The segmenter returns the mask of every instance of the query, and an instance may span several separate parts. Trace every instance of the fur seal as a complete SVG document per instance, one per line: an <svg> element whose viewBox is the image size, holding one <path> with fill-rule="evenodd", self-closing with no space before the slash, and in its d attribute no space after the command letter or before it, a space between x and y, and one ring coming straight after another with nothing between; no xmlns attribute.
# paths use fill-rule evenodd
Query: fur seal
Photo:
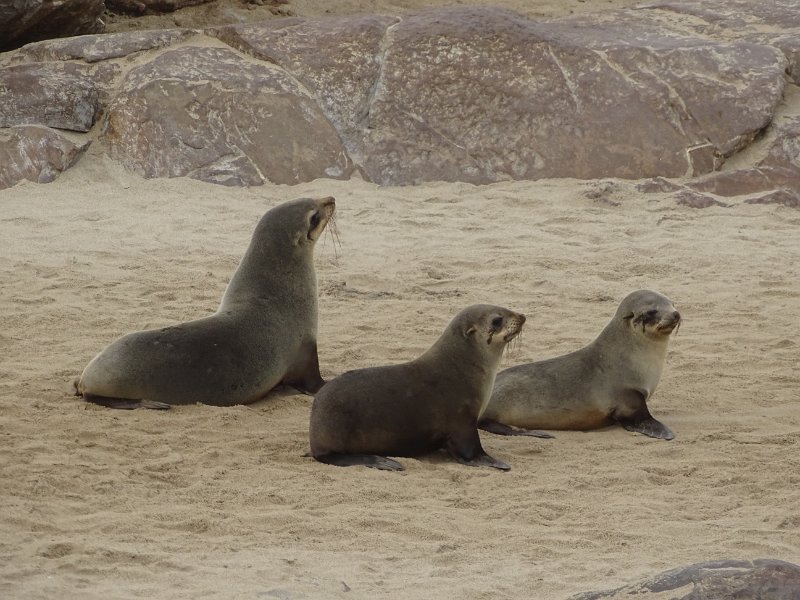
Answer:
<svg viewBox="0 0 800 600"><path fill-rule="evenodd" d="M503 435L530 435L538 437L552 437L529 428L579 430L595 429L616 422L628 430L671 441L675 436L669 428L652 417L646 404L658 384L663 368L670 334L680 325L681 317L670 299L655 291L637 290L623 299L612 319L595 340L580 350L559 357L509 368L498 374L490 401L480 418L479 428Z"/></svg>
<svg viewBox="0 0 800 600"><path fill-rule="evenodd" d="M251 403L263 397L278 384L287 384L309 394L317 391L324 383L319 371L317 351L317 291L312 249L336 210L334 197L320 199L299 199L281 204L268 211L259 221L247 250L228 285L219 308L213 315L173 326L127 334L113 342L91 361L75 384L76 392L88 401L114 408L165 408L177 404L203 403L220 406Z"/></svg>
<svg viewBox="0 0 800 600"><path fill-rule="evenodd" d="M477 427L478 416L488 401L504 347L521 331L525 316L497 306L473 305L457 314L434 345L417 359L407 363L349 371L330 381L317 394L312 406L310 421L310 437L311 455L320 462L341 466L360 465L386 470L403 471L403 464L382 455L417 456L445 447L455 459L463 464L509 470L508 465L487 455L481 445Z"/></svg>

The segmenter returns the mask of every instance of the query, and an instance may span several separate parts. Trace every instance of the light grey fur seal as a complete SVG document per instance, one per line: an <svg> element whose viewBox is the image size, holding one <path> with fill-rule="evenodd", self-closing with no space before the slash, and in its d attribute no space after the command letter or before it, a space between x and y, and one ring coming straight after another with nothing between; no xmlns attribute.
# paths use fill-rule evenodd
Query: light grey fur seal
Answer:
<svg viewBox="0 0 800 600"><path fill-rule="evenodd" d="M324 383L319 371L317 351L317 289L312 250L336 210L334 197L319 199L299 199L281 204L270 210L260 219L248 248L226 289L219 309L211 316L172 326L128 334L112 343L90 362L75 385L77 394L92 402L114 408L167 408L171 405L197 403L224 406L250 403L263 397L278 384L287 384L309 394L317 391Z"/></svg>
<svg viewBox="0 0 800 600"><path fill-rule="evenodd" d="M670 335L680 325L681 317L670 299L656 291L638 290L624 298L612 319L596 339L584 348L563 356L509 368L498 374L490 401L480 418L479 428L503 435L529 435L539 437L552 437L534 429L590 430L616 422L628 430L671 441L675 436L669 428L652 417L646 403L653 393L661 376Z"/></svg>
<svg viewBox="0 0 800 600"><path fill-rule="evenodd" d="M488 401L504 347L521 331L525 316L500 307L487 305L473 305L463 310L452 320L438 340L422 356L408 363L349 371L330 381L316 395L312 408L310 422L311 455L319 461L339 466L360 465L387 470L403 470L402 464L385 456L415 456L432 452L443 447L458 461L464 464L510 470L508 465L487 455L481 445L477 427L478 416Z"/></svg>

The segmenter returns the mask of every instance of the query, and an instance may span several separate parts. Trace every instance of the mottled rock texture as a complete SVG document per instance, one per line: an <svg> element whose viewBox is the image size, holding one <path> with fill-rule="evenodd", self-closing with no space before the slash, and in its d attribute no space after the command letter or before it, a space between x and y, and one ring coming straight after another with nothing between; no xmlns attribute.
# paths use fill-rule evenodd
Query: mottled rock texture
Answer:
<svg viewBox="0 0 800 600"><path fill-rule="evenodd" d="M80 144L73 143L62 134L50 128L39 126L17 126L6 129L0 129L0 189L12 186L24 179L40 183L50 183L62 172L74 164L91 143L87 140Z"/></svg>
<svg viewBox="0 0 800 600"><path fill-rule="evenodd" d="M665 598L673 600L789 600L800 598L800 566L779 560L762 559L753 561L737 560L706 562L674 569L635 584L604 592L588 592L573 596L569 600L620 600L634 598L638 600L655 600Z"/></svg>
<svg viewBox="0 0 800 600"><path fill-rule="evenodd" d="M32 123L86 132L99 122L99 142L108 154L144 177L186 176L228 185L257 185L267 181L292 184L320 177L348 178L355 169L365 178L381 184L405 185L435 180L487 183L506 180L562 177L593 178L695 177L716 172L731 155L749 147L774 120L792 66L796 15L779 0L764 0L767 9L755 8L755 0L736 0L724 11L718 0L653 4L641 9L539 22L494 7L455 7L428 11L403 17L358 16L317 19L294 18L215 28L205 32L171 30L82 37L36 43L0 59L0 127ZM758 163L759 176L784 189L796 168L797 131L790 131L782 144L783 154ZM744 33L724 36L729 27Z"/></svg>
<svg viewBox="0 0 800 600"><path fill-rule="evenodd" d="M109 106L102 136L111 156L145 177L168 177L185 176L227 185L259 185L267 180L277 183L291 184L322 177L347 178L353 168L335 130L321 112L316 102L284 71L272 65L247 60L231 50L218 48L183 48L165 52L150 62L129 72L123 82L120 93Z"/></svg>
<svg viewBox="0 0 800 600"><path fill-rule="evenodd" d="M28 124L37 124L58 128L84 132L91 129L99 112L99 90L83 66L69 63L29 63L0 69L0 127Z"/></svg>

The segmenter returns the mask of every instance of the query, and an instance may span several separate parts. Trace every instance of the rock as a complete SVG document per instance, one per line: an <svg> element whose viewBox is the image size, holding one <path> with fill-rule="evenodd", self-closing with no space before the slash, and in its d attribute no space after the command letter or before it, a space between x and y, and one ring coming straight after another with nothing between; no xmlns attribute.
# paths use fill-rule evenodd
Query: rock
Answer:
<svg viewBox="0 0 800 600"><path fill-rule="evenodd" d="M41 126L29 125L27 126L17 126L6 129L0 129L0 189L10 187L24 179L40 183L48 183L57 178L60 173L74 164L80 157L90 144L89 139L81 144L75 144L55 130Z"/></svg>
<svg viewBox="0 0 800 600"><path fill-rule="evenodd" d="M692 0L666 0L638 6L638 9L662 14L669 13L682 17L680 23L683 28L696 32L701 35L723 40L744 40L779 48L786 56L789 61L788 72L795 83L800 83L800 72L798 66L800 59L800 12L794 0L704 0L700 2Z"/></svg>
<svg viewBox="0 0 800 600"><path fill-rule="evenodd" d="M655 177L643 181L637 184L636 187L637 191L644 193L665 193L685 189L682 185L673 182L661 177Z"/></svg>
<svg viewBox="0 0 800 600"><path fill-rule="evenodd" d="M27 43L46 39L102 32L105 28L101 17L105 7L103 0L74 0L64 1L42 0L14 0L0 3L0 52L15 48Z"/></svg>
<svg viewBox="0 0 800 600"><path fill-rule="evenodd" d="M56 128L85 132L91 129L100 110L99 90L82 65L66 63L31 63L0 68L0 127L28 124L38 124Z"/></svg>
<svg viewBox="0 0 800 600"><path fill-rule="evenodd" d="M792 208L800 208L800 194L794 191L786 189L780 189L761 196L745 200L745 203L752 204L780 204Z"/></svg>
<svg viewBox="0 0 800 600"><path fill-rule="evenodd" d="M325 19L288 18L255 24L247 24L216 28L208 31L236 49L280 66L288 71L317 98L324 113L339 132L353 160L359 164L362 160L362 135L363 123L381 67L382 45L387 29L399 20L392 17L366 15Z"/></svg>
<svg viewBox="0 0 800 600"><path fill-rule="evenodd" d="M791 563L770 559L750 560L728 560L700 563L672 570L635 584L604 592L587 592L573 596L568 600L622 600L634 597L638 600L669 598L673 600L785 600L800 598L800 566Z"/></svg>
<svg viewBox="0 0 800 600"><path fill-rule="evenodd" d="M64 39L42 41L26 45L17 51L12 58L12 62L32 62L82 60L91 63L127 56L136 52L165 47L194 35L197 31L186 29L168 29L166 30L132 31L101 35L81 36Z"/></svg>
<svg viewBox="0 0 800 600"><path fill-rule="evenodd" d="M590 23L533 22L507 11L491 8L454 8L411 15L388 30L380 74L363 121L360 139L348 139L348 147L358 147L367 177L382 184L409 184L432 180L461 181L480 183L514 179L682 176L711 172L726 156L746 144L769 123L783 89L785 58L773 49L751 44L714 44L657 31L627 38L625 44L608 45L606 32Z"/></svg>
<svg viewBox="0 0 800 600"><path fill-rule="evenodd" d="M692 189L703 192L709 192L723 196L733 196L750 194L780 188L785 188L800 193L800 117L786 117L771 128L771 141L765 157L756 163L755 167L713 174L699 179L688 184Z"/></svg>
<svg viewBox="0 0 800 600"><path fill-rule="evenodd" d="M677 204L697 209L708 208L712 206L729 207L730 205L722 202L704 194L691 190L682 190L675 195Z"/></svg>
<svg viewBox="0 0 800 600"><path fill-rule="evenodd" d="M201 47L187 47L165 52L150 62L131 70L123 81L120 93L109 106L101 138L111 155L130 169L148 178L185 176L226 185L259 185L267 180L281 184L293 184L321 177L348 178L352 171L352 164L336 132L315 103L290 76L277 67L246 60L232 50Z"/></svg>
<svg viewBox="0 0 800 600"><path fill-rule="evenodd" d="M136 14L173 12L182 8L204 4L215 1L213 0L105 0L106 4L110 10L120 12L131 13Z"/></svg>

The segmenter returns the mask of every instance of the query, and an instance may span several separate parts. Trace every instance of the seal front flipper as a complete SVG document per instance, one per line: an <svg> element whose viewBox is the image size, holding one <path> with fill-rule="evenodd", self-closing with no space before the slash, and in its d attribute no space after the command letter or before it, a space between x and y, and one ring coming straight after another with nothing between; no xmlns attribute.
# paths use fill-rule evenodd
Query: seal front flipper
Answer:
<svg viewBox="0 0 800 600"><path fill-rule="evenodd" d="M356 454L324 454L326 455L314 456L315 459L326 464L341 466L355 466L360 465L381 470L394 471L404 471L404 465L392 459L376 455Z"/></svg>
<svg viewBox="0 0 800 600"><path fill-rule="evenodd" d="M638 405L626 415L620 414L621 410L619 407L610 416L628 431L637 432L652 438L668 440L674 439L675 435L667 426L652 417L645 402L644 394L637 390L627 390L626 406Z"/></svg>
<svg viewBox="0 0 800 600"><path fill-rule="evenodd" d="M84 399L89 402L110 408L129 410L144 408L159 410L167 410L171 408L170 404L148 400L139 400L101 396L90 394L83 394Z"/></svg>
<svg viewBox="0 0 800 600"><path fill-rule="evenodd" d="M483 466L492 467L504 471L508 471L512 468L507 464L488 455L482 448L477 428L471 428L471 430L463 433L451 433L446 444L448 452L460 463L471 466Z"/></svg>
<svg viewBox="0 0 800 600"><path fill-rule="evenodd" d="M675 436L673 432L665 425L652 417L649 417L635 422L624 420L619 421L624 428L629 431L640 433L653 438L668 440L672 440Z"/></svg>
<svg viewBox="0 0 800 600"><path fill-rule="evenodd" d="M555 436L543 431L537 430L526 429L503 424L492 420L478 422L478 428L498 435L515 436L527 436L540 438L553 439Z"/></svg>
<svg viewBox="0 0 800 600"><path fill-rule="evenodd" d="M312 395L321 389L325 382L320 373L318 360L317 343L306 345L300 352L300 358L297 362L287 373L282 380L282 384L293 387L304 394Z"/></svg>

